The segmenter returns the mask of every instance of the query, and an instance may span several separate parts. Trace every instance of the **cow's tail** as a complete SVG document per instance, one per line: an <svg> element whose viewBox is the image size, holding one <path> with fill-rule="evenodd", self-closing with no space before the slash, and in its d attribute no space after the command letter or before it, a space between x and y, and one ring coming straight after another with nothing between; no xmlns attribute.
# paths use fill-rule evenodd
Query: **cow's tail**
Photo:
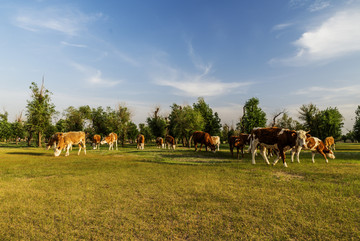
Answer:
<svg viewBox="0 0 360 241"><path fill-rule="evenodd" d="M252 142L252 141L254 137L252 133L248 136L249 148L247 149L247 153L251 152L253 143Z"/></svg>

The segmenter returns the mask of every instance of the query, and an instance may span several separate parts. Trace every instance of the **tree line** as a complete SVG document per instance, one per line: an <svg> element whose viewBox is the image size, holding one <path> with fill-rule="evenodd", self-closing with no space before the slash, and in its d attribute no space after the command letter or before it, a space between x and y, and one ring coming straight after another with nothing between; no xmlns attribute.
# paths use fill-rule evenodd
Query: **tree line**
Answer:
<svg viewBox="0 0 360 241"><path fill-rule="evenodd" d="M284 110L274 114L271 123L267 124L268 120L265 113L260 107L259 99L254 97L246 101L243 107L243 114L239 119L235 127L228 124L222 125L218 113L213 111L203 98L199 97L193 105L182 105L174 104L170 106L170 114L164 116L160 112L160 107L156 107L150 116L146 119L145 123L141 123L137 126L131 119L131 110L124 104L118 104L114 109L110 107L102 107L92 108L88 105L77 107L71 106L64 110L61 118L56 119L60 113L55 110L55 106L51 101L51 92L44 87L44 81L40 87L34 82L30 84L31 95L27 103L24 120L22 113L17 117L13 123L8 122L8 112L0 114L0 140L15 140L26 139L29 145L35 141L37 146L41 147L42 143L56 132L85 131L89 137L98 134L105 136L112 132L118 133L120 143L124 145L127 141L134 142L139 133L143 134L146 140L152 140L159 136L171 135L176 138L177 142L187 147L191 135L194 130L204 131L214 136L220 136L222 140L227 140L229 136L241 133L250 133L253 128L257 127L274 126L297 130L301 129L309 131L311 135L323 139L328 136L332 136L336 139L347 139L360 141L360 105L356 111L356 118L353 130L349 131L346 135L342 135L341 130L344 118L336 107L331 107L321 110L311 103L300 107L299 112L299 121L294 119Z"/></svg>

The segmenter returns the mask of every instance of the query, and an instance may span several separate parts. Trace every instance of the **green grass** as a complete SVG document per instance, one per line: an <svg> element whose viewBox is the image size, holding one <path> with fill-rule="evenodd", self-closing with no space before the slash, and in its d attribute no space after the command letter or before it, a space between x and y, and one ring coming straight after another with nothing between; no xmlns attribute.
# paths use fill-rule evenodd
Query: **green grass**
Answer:
<svg viewBox="0 0 360 241"><path fill-rule="evenodd" d="M300 156L301 163L291 163L287 154L289 168L284 168L280 162L275 166L269 166L258 156L256 165L251 165L250 155L246 154L243 160L231 158L227 145L222 145L219 153L195 152L191 149L178 147L176 151L162 150L147 144L144 151L138 151L133 145L111 152L104 146L101 151L88 149L86 157L83 153L77 156L77 148L70 152L70 156L53 157L53 152L35 148L0 144L0 240L134 240L260 240L264 239L287 240L360 240L360 144L337 144L336 157L327 164L318 153L315 157L316 164L311 163L311 154L303 151Z"/></svg>

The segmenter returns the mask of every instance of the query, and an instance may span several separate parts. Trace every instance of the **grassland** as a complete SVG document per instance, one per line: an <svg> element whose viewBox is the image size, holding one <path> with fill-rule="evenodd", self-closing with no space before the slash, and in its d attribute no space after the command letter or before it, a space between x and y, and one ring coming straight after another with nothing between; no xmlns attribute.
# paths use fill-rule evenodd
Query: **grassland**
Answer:
<svg viewBox="0 0 360 241"><path fill-rule="evenodd" d="M215 153L195 152L186 148L179 148L174 152L158 149L154 146L148 144L143 151L137 151L135 146L130 145L115 151L108 151L105 146L101 151L88 149L86 157L83 153L78 157L76 147L67 158L63 154L55 159L52 152L36 148L18 147L10 145L0 145L0 240L168 240L350 240L360 240L360 144L337 144L336 159L326 164L320 155L315 155L316 164L311 163L311 153L301 153L301 163L288 163L289 167L285 169L280 162L275 166L268 166L257 156L257 165L251 165L250 157L247 153L242 161L230 157L227 145L221 146L220 152Z"/></svg>

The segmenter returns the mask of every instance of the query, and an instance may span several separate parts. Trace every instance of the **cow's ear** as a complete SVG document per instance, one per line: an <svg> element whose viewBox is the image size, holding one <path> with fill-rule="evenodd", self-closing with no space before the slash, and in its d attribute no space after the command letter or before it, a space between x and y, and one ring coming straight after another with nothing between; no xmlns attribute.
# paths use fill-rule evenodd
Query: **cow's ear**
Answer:
<svg viewBox="0 0 360 241"><path fill-rule="evenodd" d="M292 132L291 135L293 137L294 137L298 134L296 132Z"/></svg>
<svg viewBox="0 0 360 241"><path fill-rule="evenodd" d="M307 133L306 132L306 136L307 138L311 137L311 135Z"/></svg>

